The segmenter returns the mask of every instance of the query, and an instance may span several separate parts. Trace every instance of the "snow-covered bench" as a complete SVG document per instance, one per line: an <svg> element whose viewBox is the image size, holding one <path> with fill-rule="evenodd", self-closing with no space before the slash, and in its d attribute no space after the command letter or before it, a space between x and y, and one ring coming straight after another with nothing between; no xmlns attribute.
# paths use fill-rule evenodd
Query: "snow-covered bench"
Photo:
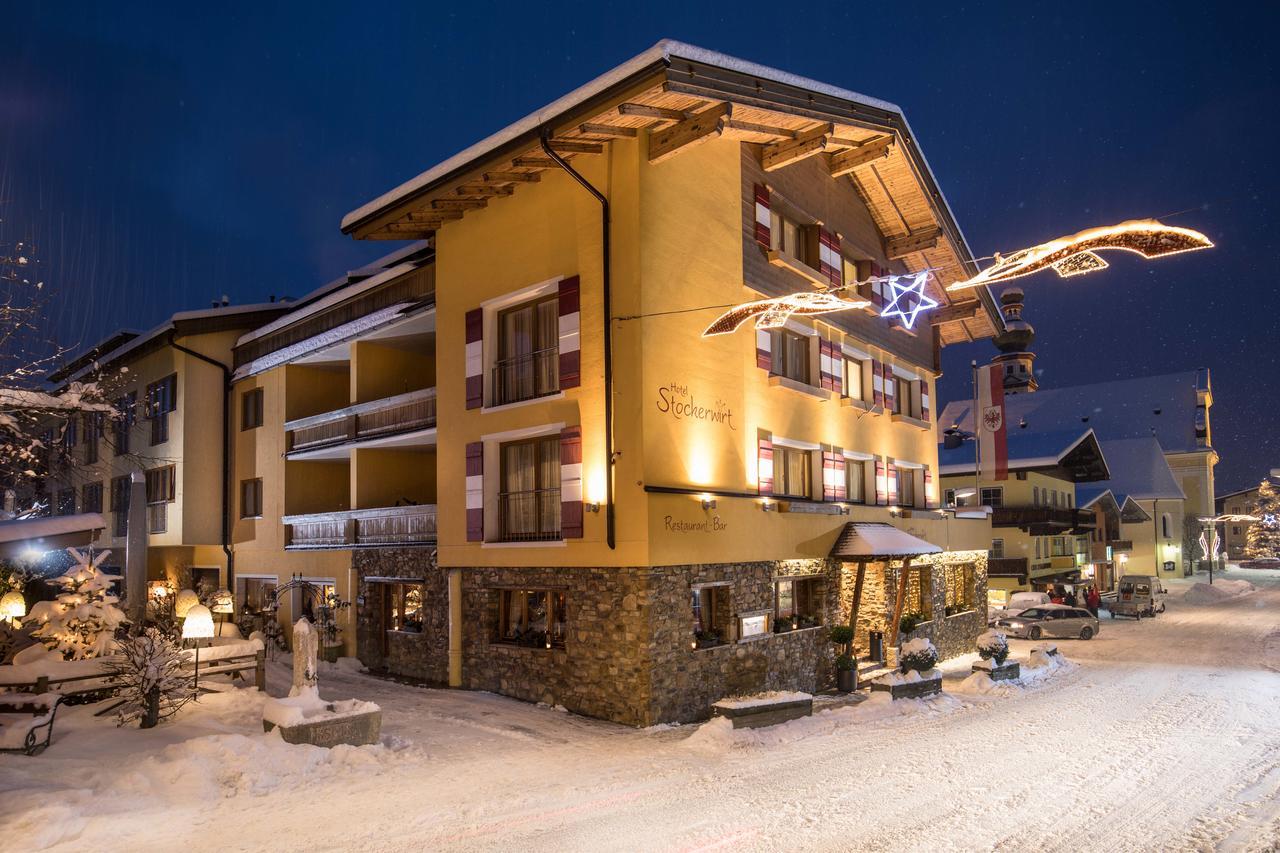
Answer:
<svg viewBox="0 0 1280 853"><path fill-rule="evenodd" d="M0 694L0 752L22 752L28 755L34 755L46 748L51 740L54 719L58 706L64 697L53 693L38 694L22 693Z"/></svg>
<svg viewBox="0 0 1280 853"><path fill-rule="evenodd" d="M729 718L734 728L750 728L767 726L806 716L812 716L812 694L787 691L777 691L749 696L727 698L718 701L712 705L712 716Z"/></svg>

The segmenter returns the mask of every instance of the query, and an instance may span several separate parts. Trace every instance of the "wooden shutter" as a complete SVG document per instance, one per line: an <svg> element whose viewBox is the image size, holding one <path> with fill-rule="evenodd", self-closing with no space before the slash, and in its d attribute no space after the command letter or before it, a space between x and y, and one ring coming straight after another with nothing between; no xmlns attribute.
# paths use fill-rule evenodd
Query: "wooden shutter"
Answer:
<svg viewBox="0 0 1280 853"><path fill-rule="evenodd" d="M773 453L773 447L770 433L761 429L758 433L758 492L762 495L772 495L774 490Z"/></svg>
<svg viewBox="0 0 1280 853"><path fill-rule="evenodd" d="M467 444L465 450L466 458L465 479L466 540L470 542L484 541L483 482L483 442L473 442Z"/></svg>
<svg viewBox="0 0 1280 853"><path fill-rule="evenodd" d="M757 367L768 372L772 372L772 354L771 350L772 342L772 336L769 330L756 329L756 359Z"/></svg>
<svg viewBox="0 0 1280 853"><path fill-rule="evenodd" d="M465 322L466 409L482 408L483 403L483 314L480 308L466 312Z"/></svg>
<svg viewBox="0 0 1280 853"><path fill-rule="evenodd" d="M581 383L580 352L580 289L578 276L573 276L560 281L558 291L559 314L558 323L559 345L559 385L561 389L579 387Z"/></svg>
<svg viewBox="0 0 1280 853"><path fill-rule="evenodd" d="M891 471L886 466L886 478L888 494L888 503L891 505L897 505L899 498L899 492L898 479L902 474L902 470L894 466Z"/></svg>
<svg viewBox="0 0 1280 853"><path fill-rule="evenodd" d="M888 494L887 471L885 463L882 459L877 458L875 462L875 479L876 505L884 505L888 503Z"/></svg>
<svg viewBox="0 0 1280 853"><path fill-rule="evenodd" d="M923 474L923 483L925 495L925 507L937 507L937 502L933 497L932 487L933 479L931 469L926 465Z"/></svg>
<svg viewBox="0 0 1280 853"><path fill-rule="evenodd" d="M766 250L771 249L771 224L770 193L768 187L762 184L757 184L754 188L754 233L756 241Z"/></svg>
<svg viewBox="0 0 1280 853"><path fill-rule="evenodd" d="M838 234L820 226L818 230L819 246L819 272L828 279L832 287L840 287L842 283L843 266L840 248L840 238Z"/></svg>
<svg viewBox="0 0 1280 853"><path fill-rule="evenodd" d="M891 365L886 362L882 362L883 382L882 380L885 412L891 412L895 409L896 387L896 383L893 371Z"/></svg>
<svg viewBox="0 0 1280 853"><path fill-rule="evenodd" d="M839 349L834 342L823 339L819 341L820 347L820 383L822 388L842 393L843 389L842 370L842 357Z"/></svg>
<svg viewBox="0 0 1280 853"><path fill-rule="evenodd" d="M928 380L924 379L920 379L920 398L921 404L920 415L920 419L926 422L931 422L931 410Z"/></svg>
<svg viewBox="0 0 1280 853"><path fill-rule="evenodd" d="M829 450L824 450L822 454L823 474L823 501L843 501L847 499L847 491L844 458L840 448L836 447Z"/></svg>
<svg viewBox="0 0 1280 853"><path fill-rule="evenodd" d="M561 462L561 534L564 539L583 538L582 446L581 429L578 425L562 429L560 436Z"/></svg>
<svg viewBox="0 0 1280 853"><path fill-rule="evenodd" d="M882 364L879 360L871 359L872 385L872 402L874 406L883 408L885 404L885 391Z"/></svg>

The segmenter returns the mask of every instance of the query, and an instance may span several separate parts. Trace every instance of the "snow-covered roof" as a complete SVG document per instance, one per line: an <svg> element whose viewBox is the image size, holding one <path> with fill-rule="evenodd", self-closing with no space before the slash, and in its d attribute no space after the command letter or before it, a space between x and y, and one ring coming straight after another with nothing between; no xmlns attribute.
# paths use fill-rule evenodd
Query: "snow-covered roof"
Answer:
<svg viewBox="0 0 1280 853"><path fill-rule="evenodd" d="M1154 437L1141 438L1104 440L1101 447L1110 464L1111 478L1077 490L1077 505L1085 505L1082 498L1093 499L1092 489L1108 489L1122 506L1126 500L1181 499L1185 497L1166 461L1162 447Z"/></svg>
<svg viewBox="0 0 1280 853"><path fill-rule="evenodd" d="M101 513L84 513L80 514L0 521L0 554L15 556L28 548L47 550L68 545L87 544L96 537L96 531L106 528L106 523Z"/></svg>
<svg viewBox="0 0 1280 853"><path fill-rule="evenodd" d="M862 558L914 556L941 552L942 548L905 532L889 524L880 522L848 522L832 549L830 556L834 558Z"/></svg>
<svg viewBox="0 0 1280 853"><path fill-rule="evenodd" d="M1046 431L1092 428L1101 440L1155 436L1165 452L1178 453L1210 450L1197 442L1196 418L1200 392L1209 392L1208 370L1196 370L1150 377L1141 377L1062 388L1045 389L1006 397L1006 422L1011 436L1022 420L1033 430ZM972 431L972 400L960 400L948 403L938 419L943 429L954 425Z"/></svg>
<svg viewBox="0 0 1280 853"><path fill-rule="evenodd" d="M1106 460L1098 445L1093 429L1041 431L1010 426L1007 435L1008 462L1011 470L1050 468L1061 464L1074 452L1084 452L1095 458L1093 477L1106 473ZM972 473L975 466L974 445L965 441L960 447L948 448L943 444L939 444L939 472L944 475Z"/></svg>

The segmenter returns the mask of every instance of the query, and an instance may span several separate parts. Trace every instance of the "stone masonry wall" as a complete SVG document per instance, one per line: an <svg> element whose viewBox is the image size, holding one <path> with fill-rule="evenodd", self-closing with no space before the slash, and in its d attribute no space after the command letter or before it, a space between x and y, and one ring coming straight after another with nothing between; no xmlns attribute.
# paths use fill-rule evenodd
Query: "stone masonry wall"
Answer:
<svg viewBox="0 0 1280 853"><path fill-rule="evenodd" d="M356 611L357 655L363 664L372 671L406 676L444 685L448 679L448 596L446 571L432 567L430 548L389 548L354 551L353 562L358 580ZM383 624L382 597L385 593L385 584L367 581L369 577L402 578L408 581L425 581L423 629L421 633L389 632Z"/></svg>

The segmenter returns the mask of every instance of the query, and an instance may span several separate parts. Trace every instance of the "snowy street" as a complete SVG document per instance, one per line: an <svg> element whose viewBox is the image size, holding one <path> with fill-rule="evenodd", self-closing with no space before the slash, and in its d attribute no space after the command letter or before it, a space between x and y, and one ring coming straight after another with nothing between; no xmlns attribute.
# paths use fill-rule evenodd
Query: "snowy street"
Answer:
<svg viewBox="0 0 1280 853"><path fill-rule="evenodd" d="M1013 849L1274 849L1280 834L1280 572L1239 571L1229 576L1255 582L1257 591L1210 605L1182 600L1192 581L1174 582L1166 615L1137 622L1104 619L1097 639L1058 643L1071 665L1004 695L960 692L971 658L948 662L947 696L926 703L875 698L768 729L732 732L721 723L637 731L487 694L415 689L326 665L319 681L325 697L370 699L384 708L383 745L358 749L291 747L260 731L261 696L251 691L208 697L173 723L146 732L91 717L93 706L62 709L52 748L39 757L0 756L0 843L4 850L363 850L446 849L540 850ZM278 661L271 670L271 693L282 693L289 676ZM1011 641L1015 658L1025 662L1031 643Z"/></svg>

